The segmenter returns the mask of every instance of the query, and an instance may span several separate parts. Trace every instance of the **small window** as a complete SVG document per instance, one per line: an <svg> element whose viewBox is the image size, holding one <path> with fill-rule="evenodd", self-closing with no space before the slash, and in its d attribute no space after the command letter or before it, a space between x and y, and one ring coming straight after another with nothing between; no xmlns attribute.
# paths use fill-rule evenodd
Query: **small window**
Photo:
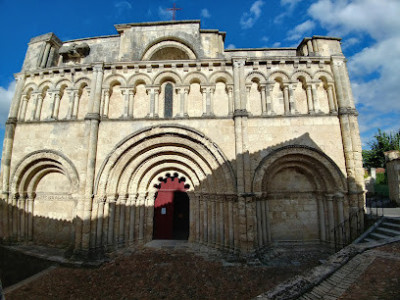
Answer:
<svg viewBox="0 0 400 300"><path fill-rule="evenodd" d="M167 83L165 87L165 94L164 113L164 117L166 118L170 118L172 117L173 103L173 87L171 83Z"/></svg>

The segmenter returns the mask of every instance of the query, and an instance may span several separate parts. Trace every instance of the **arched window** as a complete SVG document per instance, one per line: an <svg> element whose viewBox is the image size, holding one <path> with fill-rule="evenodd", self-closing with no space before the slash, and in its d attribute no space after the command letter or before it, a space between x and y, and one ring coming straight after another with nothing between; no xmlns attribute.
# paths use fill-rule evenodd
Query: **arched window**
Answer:
<svg viewBox="0 0 400 300"><path fill-rule="evenodd" d="M164 117L166 118L170 118L172 117L173 103L173 87L171 83L167 83L165 86L165 94Z"/></svg>

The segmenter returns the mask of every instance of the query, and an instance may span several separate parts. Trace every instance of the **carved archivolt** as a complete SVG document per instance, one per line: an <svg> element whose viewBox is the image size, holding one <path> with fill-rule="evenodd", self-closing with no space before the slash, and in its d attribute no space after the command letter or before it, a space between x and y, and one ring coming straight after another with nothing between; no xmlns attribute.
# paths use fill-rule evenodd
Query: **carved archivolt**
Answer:
<svg viewBox="0 0 400 300"><path fill-rule="evenodd" d="M79 178L78 173L73 163L69 159L59 152L54 150L41 150L32 153L24 157L17 165L11 179L11 192L14 193L25 194L34 193L37 185L41 178L50 173L60 173L67 177L70 184L71 193L75 193L78 192L79 186Z"/></svg>
<svg viewBox="0 0 400 300"><path fill-rule="evenodd" d="M127 194L144 193L150 191L157 182L159 176L167 172L177 172L187 178L192 190L210 193L234 193L235 178L231 166L217 146L198 132L191 129L176 125L177 126L159 126L145 129L128 137L119 143L109 155L104 162L97 177L95 189L97 194Z"/></svg>
<svg viewBox="0 0 400 300"><path fill-rule="evenodd" d="M275 175L285 168L296 168L302 171L310 180L314 185L314 191L318 191L331 193L335 193L338 191L346 191L346 186L345 177L338 167L332 160L319 150L305 146L289 146L275 150L264 158L256 169L253 180L252 187L253 192L261 194L269 192L265 190Z"/></svg>

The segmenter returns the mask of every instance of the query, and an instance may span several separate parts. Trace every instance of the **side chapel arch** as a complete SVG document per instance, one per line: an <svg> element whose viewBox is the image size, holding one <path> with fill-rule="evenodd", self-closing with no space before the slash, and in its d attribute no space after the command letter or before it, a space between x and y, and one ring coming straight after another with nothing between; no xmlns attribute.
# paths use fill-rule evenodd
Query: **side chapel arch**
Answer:
<svg viewBox="0 0 400 300"><path fill-rule="evenodd" d="M319 150L306 146L287 146L274 151L264 158L256 169L252 185L253 192L257 195L257 237L259 246L281 241L332 241L331 230L340 222L340 218L344 215L343 196L346 192L346 186L345 179L341 171L333 161Z"/></svg>

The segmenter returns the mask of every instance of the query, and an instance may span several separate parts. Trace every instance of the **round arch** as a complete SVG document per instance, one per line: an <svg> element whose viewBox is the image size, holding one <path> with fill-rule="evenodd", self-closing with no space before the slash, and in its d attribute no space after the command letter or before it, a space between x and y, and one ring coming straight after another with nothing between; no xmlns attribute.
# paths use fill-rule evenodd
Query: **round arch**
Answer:
<svg viewBox="0 0 400 300"><path fill-rule="evenodd" d="M159 174L168 170L175 170L185 174L190 181L193 191L207 186L207 193L230 192L235 192L235 181L233 171L229 163L218 147L201 133L189 128L177 125L167 125L144 129L129 136L119 143L106 158L102 165L95 184L95 193L100 195L111 194L144 193L149 192Z"/></svg>
<svg viewBox="0 0 400 300"><path fill-rule="evenodd" d="M265 157L258 166L253 177L252 188L258 199L256 212L257 218L257 230L258 244L262 246L270 243L283 241L300 242L324 241L332 239L332 230L339 221L339 216L343 214L343 206L333 199L336 194L346 195L346 183L344 175L338 167L329 157L319 150L306 146L292 145L277 149Z"/></svg>
<svg viewBox="0 0 400 300"><path fill-rule="evenodd" d="M185 56L187 56L183 59L188 59L193 60L197 59L197 55L187 44L180 40L176 40L176 38L170 38L166 39L164 38L163 40L159 40L154 42L147 47L142 57L142 60L151 60L154 55L161 50L170 48L172 49L176 49L180 52Z"/></svg>
<svg viewBox="0 0 400 300"><path fill-rule="evenodd" d="M79 186L79 178L77 170L71 161L60 152L52 150L40 150L27 155L18 163L12 176L11 188L11 192L21 194L34 192L37 184L43 176L49 173L54 172L63 174L68 180L70 184L71 193L75 193L78 192Z"/></svg>

